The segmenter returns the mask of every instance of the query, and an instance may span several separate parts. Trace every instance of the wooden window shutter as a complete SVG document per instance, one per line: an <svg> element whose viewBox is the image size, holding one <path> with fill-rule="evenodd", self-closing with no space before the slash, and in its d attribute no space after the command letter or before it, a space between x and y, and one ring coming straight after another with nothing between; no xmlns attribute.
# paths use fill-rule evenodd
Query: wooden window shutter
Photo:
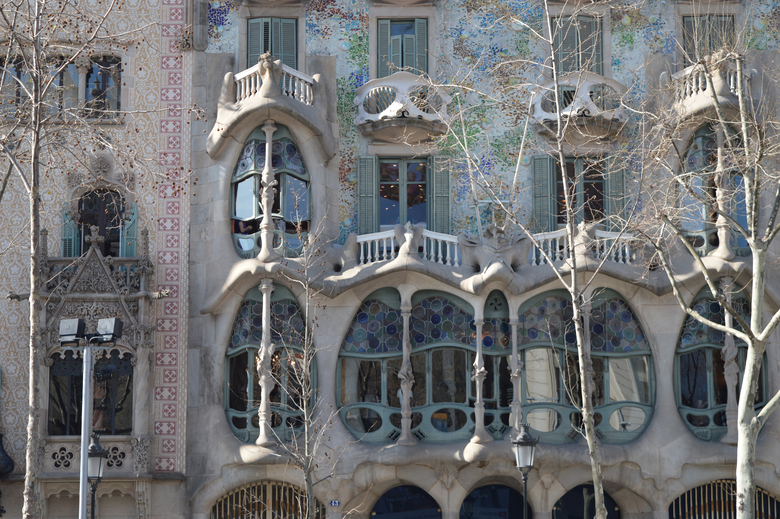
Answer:
<svg viewBox="0 0 780 519"><path fill-rule="evenodd" d="M449 161L436 156L431 156L428 160L428 172L429 176L432 180L431 194L428 199L432 201L430 207L429 228L434 231L445 234L451 234L451 217L450 213L451 203L451 174L449 165Z"/></svg>
<svg viewBox="0 0 780 519"><path fill-rule="evenodd" d="M415 19L415 26L416 50L416 63L414 67L418 72L420 74L428 73L428 40L427 19Z"/></svg>
<svg viewBox="0 0 780 519"><path fill-rule="evenodd" d="M267 38L266 31L268 19L262 18L248 19L247 34L247 47L248 51L247 58L247 68L250 68L258 63L258 59L263 53L265 49L264 43Z"/></svg>
<svg viewBox="0 0 780 519"><path fill-rule="evenodd" d="M124 223L122 231L122 238L120 242L120 257L136 257L137 229L137 204L133 203L130 209L128 217Z"/></svg>
<svg viewBox="0 0 780 519"><path fill-rule="evenodd" d="M555 202L555 160L551 157L547 155L533 157L533 223L532 228L534 232L547 232L556 230L556 223L555 212L553 209Z"/></svg>
<svg viewBox="0 0 780 519"><path fill-rule="evenodd" d="M80 236L78 224L72 219L69 209L70 205L69 201L63 204L62 219L62 234L63 238L62 257L76 257L80 256Z"/></svg>
<svg viewBox="0 0 780 519"><path fill-rule="evenodd" d="M581 68L603 76L603 59L602 44L601 21L600 17L581 16L578 20L580 40Z"/></svg>
<svg viewBox="0 0 780 519"><path fill-rule="evenodd" d="M576 18L568 17L557 18L555 23L560 23L560 27L554 26L556 31L555 46L556 59L559 73L564 73L579 70L578 33Z"/></svg>
<svg viewBox="0 0 780 519"><path fill-rule="evenodd" d="M366 234L377 232L379 226L377 189L378 191L378 160L376 156L359 156L358 161L358 234Z"/></svg>
<svg viewBox="0 0 780 519"><path fill-rule="evenodd" d="M406 68L415 68L416 58L417 55L416 50L416 40L415 35L407 34L403 36L403 41L402 60L403 58L402 66ZM410 72L416 73L416 70L410 70Z"/></svg>
<svg viewBox="0 0 780 519"><path fill-rule="evenodd" d="M297 61L297 19L281 19L279 22L280 29L279 44L274 50L274 55L286 65L294 69L298 70Z"/></svg>
<svg viewBox="0 0 780 519"><path fill-rule="evenodd" d="M392 74L399 71L402 66L403 68L402 40L402 35L390 37L390 58L389 73Z"/></svg>
<svg viewBox="0 0 780 519"><path fill-rule="evenodd" d="M391 61L391 35L390 20L378 20L378 69L377 67L379 79L390 75L390 68L389 64Z"/></svg>
<svg viewBox="0 0 780 519"><path fill-rule="evenodd" d="M609 218L608 225L610 230L615 230L621 227L620 222L625 216L625 170L619 167L614 160L609 160L605 162L605 172L604 199L606 216Z"/></svg>
<svg viewBox="0 0 780 519"><path fill-rule="evenodd" d="M686 54L685 60L688 62L696 60L697 48L702 42L697 42L697 26L699 25L697 22L696 17L692 16L683 17L683 49Z"/></svg>

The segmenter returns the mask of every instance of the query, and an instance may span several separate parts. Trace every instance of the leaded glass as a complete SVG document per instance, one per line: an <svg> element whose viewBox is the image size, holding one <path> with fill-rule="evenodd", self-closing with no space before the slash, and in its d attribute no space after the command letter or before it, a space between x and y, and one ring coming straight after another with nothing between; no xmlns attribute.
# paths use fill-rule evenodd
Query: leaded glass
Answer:
<svg viewBox="0 0 780 519"><path fill-rule="evenodd" d="M638 321L626 302L619 298L611 298L593 310L591 316L591 350L610 353L635 351L648 349L648 343L643 334Z"/></svg>
<svg viewBox="0 0 780 519"><path fill-rule="evenodd" d="M683 332L680 339L679 348L686 349L701 344L707 344L723 346L725 342L725 334L719 330L713 329L691 316L688 316L683 327ZM693 310L705 318L717 324L725 324L725 312L719 303L709 296L698 298L692 305ZM731 302L732 306L747 322L750 318L750 304L746 298L739 298ZM735 319L734 324L735 329L741 329ZM740 339L735 338L736 343L741 343Z"/></svg>
<svg viewBox="0 0 780 519"><path fill-rule="evenodd" d="M511 349L511 327L507 318L494 318L490 319L485 319L482 330L483 344L483 350L488 351L503 351Z"/></svg>
<svg viewBox="0 0 780 519"><path fill-rule="evenodd" d="M412 348L442 342L451 342L472 345L476 345L476 328L473 316L445 297L441 296L433 296L424 299L416 304L412 309L410 321Z"/></svg>
<svg viewBox="0 0 780 519"><path fill-rule="evenodd" d="M559 296L548 296L538 301L524 312L519 315L518 340L520 345L529 344L533 342L541 342L561 344L565 341L568 346L576 346L576 336L571 321L573 314L573 309L569 301Z"/></svg>
<svg viewBox="0 0 780 519"><path fill-rule="evenodd" d="M344 352L357 353L386 353L402 351L402 343L403 321L399 312L380 300L371 299L364 302L359 309L348 331L343 347Z"/></svg>
<svg viewBox="0 0 780 519"><path fill-rule="evenodd" d="M293 300L285 299L272 302L271 313L271 341L277 344L297 344L303 342L304 325L298 305ZM233 349L246 344L259 344L262 340L262 302L253 300L245 300L239 309L234 325L229 348Z"/></svg>

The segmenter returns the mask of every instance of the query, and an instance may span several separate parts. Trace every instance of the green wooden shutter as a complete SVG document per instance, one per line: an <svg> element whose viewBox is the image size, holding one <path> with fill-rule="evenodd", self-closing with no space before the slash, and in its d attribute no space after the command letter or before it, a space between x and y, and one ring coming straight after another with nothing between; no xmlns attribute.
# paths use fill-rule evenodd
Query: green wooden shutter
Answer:
<svg viewBox="0 0 780 519"><path fill-rule="evenodd" d="M120 257L136 257L137 229L137 204L133 202L128 217L124 224L122 232L122 239L120 243Z"/></svg>
<svg viewBox="0 0 780 519"><path fill-rule="evenodd" d="M620 220L625 219L625 171L616 165L614 161L606 161L604 166L606 170L604 192L605 212L609 219L608 226L610 230L615 230L622 227Z"/></svg>
<svg viewBox="0 0 780 519"><path fill-rule="evenodd" d="M683 18L683 51L687 54L686 59L694 60L696 59L697 35L697 21L695 16L687 16Z"/></svg>
<svg viewBox="0 0 780 519"><path fill-rule="evenodd" d="M555 161L552 157L545 155L533 157L533 227L534 232L544 232L556 230L555 220L555 212L552 208L555 202Z"/></svg>
<svg viewBox="0 0 780 519"><path fill-rule="evenodd" d="M377 196L378 186L378 160L376 156L362 156L358 158L358 234L368 234L378 231L378 200Z"/></svg>
<svg viewBox="0 0 780 519"><path fill-rule="evenodd" d="M403 65L403 55L402 51L403 47L402 41L402 35L390 37L390 63L389 70L390 74L397 72Z"/></svg>
<svg viewBox="0 0 780 519"><path fill-rule="evenodd" d="M578 19L580 39L581 69L585 69L603 76L603 69L601 23L601 19L597 17L583 16Z"/></svg>
<svg viewBox="0 0 780 519"><path fill-rule="evenodd" d="M415 26L416 50L416 64L413 65L419 74L428 73L428 40L427 19L415 19Z"/></svg>
<svg viewBox="0 0 780 519"><path fill-rule="evenodd" d="M281 19L279 24L280 28L279 45L274 51L274 55L286 65L294 69L298 70L297 61L297 19Z"/></svg>
<svg viewBox="0 0 780 519"><path fill-rule="evenodd" d="M402 67L414 69L416 65L416 40L415 35L407 34L403 36ZM410 70L410 72L417 73L417 70Z"/></svg>
<svg viewBox="0 0 780 519"><path fill-rule="evenodd" d="M63 238L62 257L75 257L80 256L80 247L81 243L79 232L78 224L71 218L69 209L70 205L69 201L63 204L62 219L62 234Z"/></svg>
<svg viewBox="0 0 780 519"><path fill-rule="evenodd" d="M391 62L391 33L390 20L378 20L378 77L381 78L391 75L389 63Z"/></svg>
<svg viewBox="0 0 780 519"><path fill-rule="evenodd" d="M558 65L558 72L563 73L575 71L579 69L578 50L578 30L576 18L568 17L562 17L556 20L560 22L561 26L555 30L557 30L555 41L555 46L556 58Z"/></svg>
<svg viewBox="0 0 780 519"><path fill-rule="evenodd" d="M264 42L267 40L266 27L268 20L267 18L248 19L247 33L247 47L248 51L247 58L247 69L257 64L259 58L263 53L265 49Z"/></svg>
<svg viewBox="0 0 780 519"><path fill-rule="evenodd" d="M429 208L430 214L428 227L433 231L445 234L451 234L451 219L450 215L451 199L451 177L449 161L432 155L428 160L428 170L429 186L431 186L429 197L430 204Z"/></svg>

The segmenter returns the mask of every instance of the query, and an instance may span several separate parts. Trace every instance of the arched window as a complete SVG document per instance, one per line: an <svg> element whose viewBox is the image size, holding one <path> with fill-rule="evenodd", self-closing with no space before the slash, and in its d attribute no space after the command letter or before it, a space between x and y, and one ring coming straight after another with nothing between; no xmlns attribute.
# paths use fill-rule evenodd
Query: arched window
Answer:
<svg viewBox="0 0 780 519"><path fill-rule="evenodd" d="M737 496L735 480L717 480L692 489L682 494L669 505L669 519L718 519L728 517L736 517ZM780 517L780 504L776 498L761 488L756 486L755 519L772 519Z"/></svg>
<svg viewBox="0 0 780 519"><path fill-rule="evenodd" d="M291 134L285 126L278 124L273 135L272 156L272 165L277 183L273 202L272 217L276 228L273 248L280 252L287 251L288 255L299 252L309 231L310 221L310 207L309 176L300 151ZM247 139L232 178L231 216L234 245L241 256L247 258L256 256L260 251L260 224L262 220L262 173L265 166L266 138L262 128L256 128Z"/></svg>
<svg viewBox="0 0 780 519"><path fill-rule="evenodd" d="M63 213L63 257L75 257L87 252L91 244L86 239L91 236L91 226L97 226L99 235L105 238L104 242L96 244L103 256L122 257L131 257L136 255L137 212L136 203L126 209L123 196L117 190L102 188L91 191L81 196L78 201L78 214L75 218L70 212L68 202Z"/></svg>
<svg viewBox="0 0 780 519"><path fill-rule="evenodd" d="M595 511L594 488L592 484L584 484L573 488L557 501L553 508L553 519L590 519L595 517ZM605 506L607 510L607 519L620 519L621 515L619 509L614 499L605 492L604 497Z"/></svg>
<svg viewBox="0 0 780 519"><path fill-rule="evenodd" d="M370 517L387 515L393 519L441 519L441 510L436 500L425 491L418 487L411 485L402 485L391 489L383 494L373 507Z"/></svg>
<svg viewBox="0 0 780 519"><path fill-rule="evenodd" d="M705 255L718 247L719 240L715 224L717 220L717 187L714 173L717 167L719 152L723 157L723 166L732 170L729 180L729 189L732 193L728 201L730 215L746 229L747 221L743 177L737 168L741 142L733 130L728 129L732 145L730 149L719 127L708 124L697 130L686 152L684 160L684 174L690 176L690 187L700 197L706 200L705 204L686 189L682 187L680 199L680 225L687 234L689 240L701 255ZM733 231L731 244L738 255L747 255L749 250L745 238L740 234Z"/></svg>
<svg viewBox="0 0 780 519"><path fill-rule="evenodd" d="M738 387L741 386L747 345L735 337L734 342L736 350L730 353L726 348L726 334L707 326L688 315L681 332L675 363L678 409L687 427L702 440L718 441L726 434L728 426L726 416L728 402L727 363L739 368ZM692 308L704 317L717 323L725 323L725 311L713 297L708 289L704 289L694 300ZM766 401L766 356L762 361L755 406L760 409ZM732 305L749 322L750 304L745 296L733 298ZM735 396L740 392L736 388Z"/></svg>
<svg viewBox="0 0 780 519"><path fill-rule="evenodd" d="M305 490L288 483L273 481L265 481L246 485L234 490L220 498L212 507L210 519L275 519L283 517L287 519L322 519L326 517L325 507L315 497L314 504L315 509L309 514L307 508L307 495Z"/></svg>
<svg viewBox="0 0 780 519"><path fill-rule="evenodd" d="M522 378L522 407L525 421L541 434L541 441L551 443L565 443L577 441L582 418L576 407L581 405L581 396L576 338L572 321L573 310L566 292L556 291L531 300L520 308L518 334L520 360L524 363ZM591 342L590 347L594 372L594 393L592 397L597 435L606 443L623 443L631 441L641 435L652 417L654 399L653 372L649 345L634 314L628 305L616 292L605 289L598 291L592 302L592 310L589 320Z"/></svg>
<svg viewBox="0 0 780 519"><path fill-rule="evenodd" d="M92 421L89 428L102 435L124 435L132 433L133 373L132 354L114 349L109 352L102 350L97 353L94 369ZM83 360L74 356L73 351L59 351L52 354L50 367L48 429L50 435L77 435L81 434Z"/></svg>
<svg viewBox="0 0 780 519"><path fill-rule="evenodd" d="M522 511L524 499L521 493L510 487L498 484L491 484L477 488L469 493L462 503L459 516L460 519L475 519L484 517L497 518L524 517ZM533 513L531 507L527 504L525 518L533 519Z"/></svg>
<svg viewBox="0 0 780 519"><path fill-rule="evenodd" d="M316 373L302 373L301 348L304 341L304 322L300 308L293 294L287 288L276 285L271 298L271 340L276 346L271 362L275 386L270 395L272 413L271 426L277 436L284 441L296 436L302 426L302 414L301 399L305 397L302 393L300 377L309 376L313 377L312 387L316 387ZM225 405L228 422L234 434L241 440L248 443L257 439L259 432L259 420L258 411L261 401L261 395L256 364L262 341L262 315L263 311L262 294L256 287L248 292L238 311L227 350L225 368L226 389L225 394Z"/></svg>

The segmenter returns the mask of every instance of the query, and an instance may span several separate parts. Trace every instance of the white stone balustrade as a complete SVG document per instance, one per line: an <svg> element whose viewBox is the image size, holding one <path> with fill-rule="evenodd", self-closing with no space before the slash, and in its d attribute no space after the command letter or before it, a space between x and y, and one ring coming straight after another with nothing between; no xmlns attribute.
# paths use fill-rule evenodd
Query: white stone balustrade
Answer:
<svg viewBox="0 0 780 519"><path fill-rule="evenodd" d="M599 260L607 257L607 261L625 264L632 264L636 256L631 246L637 244L637 240L632 234L595 230L595 257Z"/></svg>
<svg viewBox="0 0 780 519"><path fill-rule="evenodd" d="M459 266L463 259L457 237L424 229L420 238L419 245L414 246L422 259L443 265L452 266ZM400 246L395 229L376 233L366 234L357 236L358 252L357 256L358 266L381 261L397 259Z"/></svg>
<svg viewBox="0 0 780 519"><path fill-rule="evenodd" d="M353 103L358 107L358 115L354 120L355 125L389 119L407 118L424 120L430 122L448 122L447 105L452 99L446 93L427 82L423 77L404 71L382 78L371 80L356 90L356 96Z"/></svg>
<svg viewBox="0 0 780 519"><path fill-rule="evenodd" d="M282 94L297 100L307 105L312 105L314 101L313 89L314 79L286 65L282 65L281 78L281 82L280 86ZM262 84L260 64L257 64L252 67L241 72L235 75L236 91L236 102L240 102L257 94Z"/></svg>
<svg viewBox="0 0 780 519"><path fill-rule="evenodd" d="M609 121L618 121L622 123L627 120L627 115L621 104L622 97L627 91L626 87L615 81L591 72L579 71L565 74L558 78L559 100L562 107L561 116L566 119L575 117L586 118L599 118ZM540 87L533 100L533 117L536 121L541 123L557 121L554 92L554 83L550 81Z"/></svg>
<svg viewBox="0 0 780 519"><path fill-rule="evenodd" d="M374 262L393 259L397 256L397 252L399 245L395 238L395 230L389 230L375 233L360 235L357 237L358 251L358 265L363 265Z"/></svg>
<svg viewBox="0 0 780 519"><path fill-rule="evenodd" d="M566 229L561 229L556 231L532 234L532 236L536 242L536 245L531 247L529 255L529 264L533 266L544 265L547 261L544 256L545 253L553 262L570 258L570 249Z"/></svg>
<svg viewBox="0 0 780 519"><path fill-rule="evenodd" d="M434 232L426 229L422 234L422 257L430 261L450 266L460 266L461 258L458 240L456 236Z"/></svg>

